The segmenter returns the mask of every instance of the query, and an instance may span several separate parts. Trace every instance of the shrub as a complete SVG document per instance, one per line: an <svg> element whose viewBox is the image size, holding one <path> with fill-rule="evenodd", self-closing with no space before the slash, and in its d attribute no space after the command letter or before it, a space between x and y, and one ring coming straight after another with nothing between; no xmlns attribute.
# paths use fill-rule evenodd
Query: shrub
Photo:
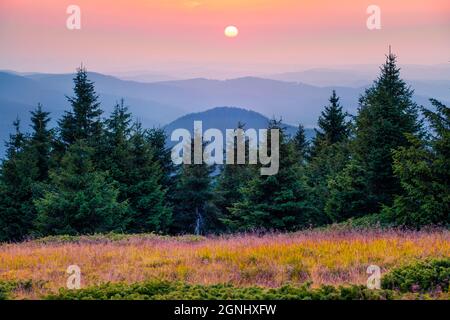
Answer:
<svg viewBox="0 0 450 320"><path fill-rule="evenodd" d="M438 291L449 292L450 266L450 258L445 258L443 259L436 259L419 262L395 269L385 275L382 279L382 287L385 289L389 289L398 290L402 292L422 292L420 293Z"/></svg>
<svg viewBox="0 0 450 320"><path fill-rule="evenodd" d="M197 285L191 285L179 282L149 281L149 282L130 284L111 284L111 283L79 290L74 290L60 289L58 294L46 296L47 299L58 300L113 300L117 299L132 300L136 299L139 300L370 300L393 299L396 297L393 291L387 290L370 290L362 286L337 287L327 286L312 290L309 283L297 287L288 285L283 287L270 289L259 287L237 287L227 284L220 284L207 286Z"/></svg>

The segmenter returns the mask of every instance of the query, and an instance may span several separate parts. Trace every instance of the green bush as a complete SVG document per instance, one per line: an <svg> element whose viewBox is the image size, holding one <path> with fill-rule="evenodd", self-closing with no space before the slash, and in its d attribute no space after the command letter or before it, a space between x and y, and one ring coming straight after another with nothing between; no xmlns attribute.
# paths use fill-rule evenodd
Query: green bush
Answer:
<svg viewBox="0 0 450 320"><path fill-rule="evenodd" d="M29 290L31 291L35 285L43 286L43 282L35 283L31 280L22 280L20 281L0 281L0 300L5 300L14 298L14 291L19 290Z"/></svg>
<svg viewBox="0 0 450 320"><path fill-rule="evenodd" d="M397 290L401 292L422 292L420 293L438 291L449 292L450 266L450 258L446 258L442 259L436 259L419 262L395 269L385 275L382 279L382 287L385 289Z"/></svg>
<svg viewBox="0 0 450 320"><path fill-rule="evenodd" d="M176 282L154 281L131 284L113 284L109 283L94 287L78 290L73 290L61 289L58 294L48 296L45 298L55 300L114 300L118 299L131 300L243 300L261 300L265 299L272 300L376 300L395 299L395 292L388 290L370 290L362 286L353 286L336 288L331 286L326 286L316 289L311 289L309 283L299 287L289 286L285 286L271 289L258 287L237 287L227 284L222 284L206 286L198 285L192 285Z"/></svg>

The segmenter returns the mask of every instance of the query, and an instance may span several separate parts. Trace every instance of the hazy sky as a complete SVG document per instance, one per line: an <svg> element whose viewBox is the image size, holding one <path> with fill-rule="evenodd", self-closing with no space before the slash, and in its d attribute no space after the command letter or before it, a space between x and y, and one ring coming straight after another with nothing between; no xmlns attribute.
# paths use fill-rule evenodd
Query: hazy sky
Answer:
<svg viewBox="0 0 450 320"><path fill-rule="evenodd" d="M275 72L315 66L353 64L379 64L390 43L403 64L432 64L447 63L450 59L450 0L214 0L0 0L0 69L11 69L19 71L63 72L73 71L82 61L91 71L112 72L139 70L174 73L186 69L202 69L213 77L215 70L227 69L254 72ZM367 7L373 4L380 6L382 30L369 31L366 26ZM81 30L70 30L66 29L67 7L72 4L81 7ZM240 31L236 38L225 38L223 31L227 25L235 25Z"/></svg>

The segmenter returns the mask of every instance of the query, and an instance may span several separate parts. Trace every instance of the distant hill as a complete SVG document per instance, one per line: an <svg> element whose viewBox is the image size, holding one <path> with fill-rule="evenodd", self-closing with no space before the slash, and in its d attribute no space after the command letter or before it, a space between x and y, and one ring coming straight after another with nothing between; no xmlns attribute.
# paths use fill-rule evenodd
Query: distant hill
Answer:
<svg viewBox="0 0 450 320"><path fill-rule="evenodd" d="M235 107L217 107L206 111L197 113L191 113L181 117L164 127L165 130L168 135L170 141L170 136L173 131L180 128L189 130L192 135L193 129L194 121L202 121L203 131L212 128L218 129L225 135L226 129L235 129L239 122L245 124L245 128L262 129L266 128L270 119L254 111L244 109ZM287 134L293 136L297 130L296 127L289 125L285 125ZM308 139L312 139L314 135L314 129L305 129L305 133ZM169 141L169 146L174 144Z"/></svg>
<svg viewBox="0 0 450 320"><path fill-rule="evenodd" d="M301 123L307 127L315 126L320 113L327 104L332 90L336 89L345 111L356 115L359 97L364 91L366 86L348 87L343 85L329 86L316 86L303 83L282 81L252 77L248 77L226 80L212 80L203 78L147 83L125 80L115 77L89 71L89 77L94 83L107 117L115 104L123 97L134 117L139 118L145 127L162 126L186 114L205 111L218 106L237 106L254 111L267 118L282 118L284 122L294 126ZM72 95L73 74L16 73L12 71L0 72L0 155L3 148L3 143L12 129L11 123L18 117L22 119L23 129L28 130L29 113L39 102L43 104L45 110L50 111L54 125L64 112L70 108L65 96ZM418 104L429 106L428 98L435 97L447 104L450 99L450 82L445 80L411 80L411 84L416 88L415 100ZM338 81L339 75L335 75L334 81ZM351 75L346 80L351 80Z"/></svg>

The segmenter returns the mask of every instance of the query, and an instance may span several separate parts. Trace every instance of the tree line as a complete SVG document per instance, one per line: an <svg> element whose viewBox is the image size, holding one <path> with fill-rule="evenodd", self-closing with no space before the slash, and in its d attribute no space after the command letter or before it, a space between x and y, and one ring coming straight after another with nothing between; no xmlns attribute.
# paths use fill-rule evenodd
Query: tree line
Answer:
<svg viewBox="0 0 450 320"><path fill-rule="evenodd" d="M355 219L415 228L431 225L449 226L450 205L450 117L449 107L432 98L433 111L417 106L412 99L413 91L401 78L395 55L389 53L378 77L360 98L357 114L353 117L344 112L337 93L333 92L317 123L316 137L308 142L302 124L293 138L287 135L281 121L273 119L268 124L268 129L280 129L280 169L276 176L260 176L258 165L239 164L222 166L218 169L207 164L173 166L166 144L166 134L162 128L145 129L139 122L135 121L122 100L108 117L104 116L98 97L85 69L78 69L74 81L73 97L66 97L71 107L58 122L56 128L50 128L50 114L39 104L31 114L31 132L22 133L19 119L14 122L15 131L10 136L5 157L0 166L0 241L16 241L32 237L62 234L86 234L106 232L121 232L134 233L151 232L169 234L194 233L200 234L262 230L292 231ZM236 127L245 128L240 122Z"/></svg>

